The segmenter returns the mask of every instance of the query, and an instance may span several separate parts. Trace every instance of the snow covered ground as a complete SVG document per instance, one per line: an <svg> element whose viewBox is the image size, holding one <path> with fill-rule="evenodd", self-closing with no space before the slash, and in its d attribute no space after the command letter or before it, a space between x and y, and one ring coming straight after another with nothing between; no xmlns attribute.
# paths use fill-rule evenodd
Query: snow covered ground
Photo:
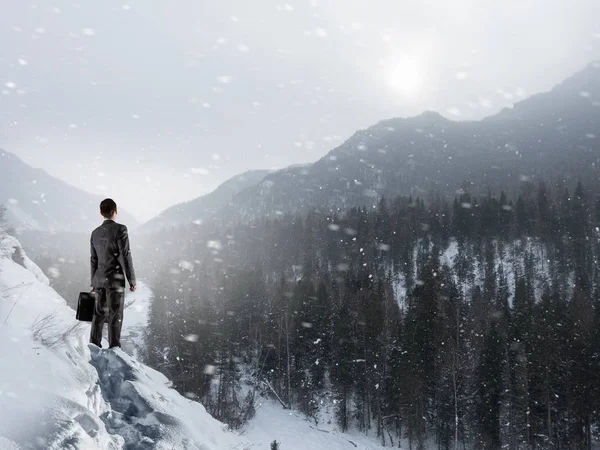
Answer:
<svg viewBox="0 0 600 450"><path fill-rule="evenodd" d="M318 425L305 418L300 412L284 410L280 404L275 401L265 399L257 401L256 410L256 416L243 428L242 437L253 443L249 447L249 449L269 449L272 441L277 440L281 450L305 450L309 449L342 450L377 450L391 447L388 440L388 447L383 447L379 444L374 431L368 436L356 432L342 433L337 429L329 408L322 408L320 420Z"/></svg>
<svg viewBox="0 0 600 450"><path fill-rule="evenodd" d="M101 450L132 449L188 449L193 450L242 449L246 447L240 437L225 430L225 426L211 417L200 404L185 398L169 387L170 383L163 375L137 362L123 351L103 350L88 345L89 325L76 323L74 312L56 292L48 286L48 281L36 265L24 256L24 267L11 260L16 248L23 252L15 238L3 237L0 241L0 340L2 344L0 363L0 449L34 449L47 450L70 449Z"/></svg>
<svg viewBox="0 0 600 450"><path fill-rule="evenodd" d="M150 301L152 294L150 287L142 281L139 280L136 292L132 292L126 291L124 316L121 341L123 350L138 359L140 349L143 347L144 331L147 323ZM102 347L107 347L107 340Z"/></svg>

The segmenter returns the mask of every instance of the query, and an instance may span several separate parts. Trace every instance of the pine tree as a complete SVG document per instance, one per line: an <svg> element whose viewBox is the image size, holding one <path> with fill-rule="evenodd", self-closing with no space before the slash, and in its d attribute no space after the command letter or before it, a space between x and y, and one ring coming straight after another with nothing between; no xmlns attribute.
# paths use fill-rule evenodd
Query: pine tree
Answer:
<svg viewBox="0 0 600 450"><path fill-rule="evenodd" d="M578 185L572 194L558 195L541 183L535 195L526 190L516 201L502 193L498 199L489 193L479 201L469 193L461 193L451 205L433 195L433 202L403 198L381 201L376 208L359 207L329 216L316 211L241 224L172 231L172 260L165 260L157 271L149 319L147 361L173 379L175 388L194 395L230 425L239 426L251 411L252 400L239 397L240 369L247 369L255 386L289 406L313 415L315 400L332 388L337 422L342 430L357 428L380 439L381 444L398 446L397 437L408 437L411 446L424 448L430 438L441 448L589 448L599 425L600 321L598 301L600 240L595 230L600 212L592 192ZM193 271L175 269L183 258L195 262ZM437 259L442 247L452 267L442 268ZM206 239L222 244L207 248Z"/></svg>
<svg viewBox="0 0 600 450"><path fill-rule="evenodd" d="M353 387L353 371L355 348L352 330L352 319L350 312L348 303L343 301L336 313L333 337L333 349L331 373L332 380L336 395L335 401L337 405L336 416L340 427L342 431L347 431L350 424L349 410L350 406L350 398Z"/></svg>
<svg viewBox="0 0 600 450"><path fill-rule="evenodd" d="M501 447L500 432L500 411L503 387L502 380L502 370L504 354L501 334L498 323L495 319L491 324L489 330L486 332L477 375L477 388L476 405L478 432L477 439L478 447L487 450L497 449Z"/></svg>
<svg viewBox="0 0 600 450"><path fill-rule="evenodd" d="M441 325L438 298L440 293L439 263L435 252L431 259L420 269L420 281L413 291L407 312L405 330L407 377L407 397L408 402L406 414L408 419L407 423L409 440L416 440L418 448L422 448L425 444L428 422L432 417L433 412L427 407L434 398L436 378L439 367L438 362L439 340Z"/></svg>

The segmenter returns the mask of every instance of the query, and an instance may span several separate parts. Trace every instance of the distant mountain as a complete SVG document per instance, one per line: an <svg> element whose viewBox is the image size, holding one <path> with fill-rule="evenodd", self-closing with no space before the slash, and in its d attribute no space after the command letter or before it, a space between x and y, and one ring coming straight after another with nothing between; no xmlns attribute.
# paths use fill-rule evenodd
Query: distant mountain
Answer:
<svg viewBox="0 0 600 450"><path fill-rule="evenodd" d="M99 204L102 198L79 189L51 176L43 170L34 168L26 164L16 156L0 149L0 203L7 208L7 221L18 230L29 230L59 232L89 232L101 222L101 218L99 214ZM137 221L124 210L119 210L119 219L132 228L137 225Z"/></svg>
<svg viewBox="0 0 600 450"><path fill-rule="evenodd" d="M262 179L270 173L268 170L258 170L254 171L249 171L231 178L223 183L210 193L191 201L172 206L141 226L137 231L151 232L159 230L163 228L185 224L190 224L196 221L201 221L212 217L230 202L235 195L244 190L259 183Z"/></svg>
<svg viewBox="0 0 600 450"><path fill-rule="evenodd" d="M237 194L222 213L225 218L250 219L263 215L271 216L287 212L316 208L327 212L354 206L376 204L382 196L393 197L400 194L425 196L431 190L452 195L465 186L472 192L503 189L510 191L520 188L523 181L560 181L569 184L578 180L597 183L600 160L600 63L594 63L548 92L536 95L481 121L459 122L451 121L434 112L426 112L416 117L386 120L356 134L314 164L289 168L269 174L259 183Z"/></svg>

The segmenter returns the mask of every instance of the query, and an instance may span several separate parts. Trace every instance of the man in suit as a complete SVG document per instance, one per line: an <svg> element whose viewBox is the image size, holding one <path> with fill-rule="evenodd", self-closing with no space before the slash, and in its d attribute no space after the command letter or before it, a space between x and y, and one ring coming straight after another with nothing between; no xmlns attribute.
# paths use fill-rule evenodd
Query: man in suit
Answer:
<svg viewBox="0 0 600 450"><path fill-rule="evenodd" d="M108 321L109 341L109 348L120 347L120 338L123 316L125 288L125 276L128 281L132 292L136 290L136 282L129 242L127 226L115 222L118 212L116 203L111 199L104 199L100 205L100 212L104 219L104 223L93 231L91 237L91 287L97 294L94 314L92 322L90 342L101 348L102 334L104 323Z"/></svg>

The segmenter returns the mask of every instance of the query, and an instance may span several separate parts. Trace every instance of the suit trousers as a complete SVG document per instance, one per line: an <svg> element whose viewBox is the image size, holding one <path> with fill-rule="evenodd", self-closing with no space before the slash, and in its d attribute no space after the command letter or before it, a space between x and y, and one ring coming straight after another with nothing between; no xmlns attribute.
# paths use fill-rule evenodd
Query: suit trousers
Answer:
<svg viewBox="0 0 600 450"><path fill-rule="evenodd" d="M90 342L101 348L102 335L104 324L108 322L108 329L109 347L121 347L120 339L123 317L125 291L121 286L117 288L102 288L96 289L97 296L94 313L92 321Z"/></svg>

